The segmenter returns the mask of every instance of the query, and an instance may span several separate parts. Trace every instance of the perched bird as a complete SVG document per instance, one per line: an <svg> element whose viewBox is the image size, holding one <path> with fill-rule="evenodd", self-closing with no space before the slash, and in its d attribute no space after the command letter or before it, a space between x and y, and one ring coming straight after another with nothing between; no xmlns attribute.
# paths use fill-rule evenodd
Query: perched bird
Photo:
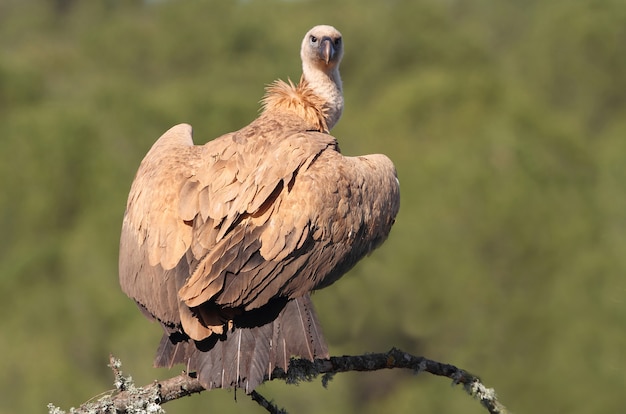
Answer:
<svg viewBox="0 0 626 414"><path fill-rule="evenodd" d="M120 245L119 272L122 290L150 317L159 321L165 332L155 359L156 367L184 363L189 371L195 371L204 388L239 387L249 392L271 376L275 367L286 369L290 358L328 358L328 350L310 299L310 292L330 285L386 239L399 209L399 186L393 163L383 155L344 157L339 151L336 139L328 133L341 117L343 102L339 65L344 52L341 34L331 26L315 26L305 35L301 47L303 74L298 85L277 80L267 88L261 115L246 127L199 146L193 145L191 125L176 125L159 138L142 161L131 188L124 217Z"/></svg>

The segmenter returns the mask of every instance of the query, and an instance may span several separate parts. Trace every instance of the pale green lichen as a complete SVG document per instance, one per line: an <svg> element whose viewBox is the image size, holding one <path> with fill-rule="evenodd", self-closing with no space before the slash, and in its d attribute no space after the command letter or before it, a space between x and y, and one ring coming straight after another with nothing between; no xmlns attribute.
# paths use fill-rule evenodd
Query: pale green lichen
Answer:
<svg viewBox="0 0 626 414"><path fill-rule="evenodd" d="M482 405L488 409L490 413L506 414L510 412L498 401L496 393L494 389L485 387L478 379L470 384L466 385L466 390L474 397L479 399Z"/></svg>
<svg viewBox="0 0 626 414"><path fill-rule="evenodd" d="M126 392L128 396L123 412L130 414L165 414L165 411L159 403L161 398L156 387L137 388L134 384L131 376L124 377L120 368L122 365L120 360L111 357L109 367L113 370L115 377L114 381L115 391L110 392L95 401L90 401L82 405L79 409L71 408L68 414L114 414L118 413L115 406L114 397L118 392ZM50 403L48 406L48 414L66 414L66 412Z"/></svg>
<svg viewBox="0 0 626 414"><path fill-rule="evenodd" d="M58 407L57 407L51 403L50 402L47 406L48 410L48 414L66 414L66 412Z"/></svg>
<svg viewBox="0 0 626 414"><path fill-rule="evenodd" d="M494 389L485 387L481 382L475 381L471 386L470 390L472 395L482 400L488 400L493 401L497 399L497 397Z"/></svg>

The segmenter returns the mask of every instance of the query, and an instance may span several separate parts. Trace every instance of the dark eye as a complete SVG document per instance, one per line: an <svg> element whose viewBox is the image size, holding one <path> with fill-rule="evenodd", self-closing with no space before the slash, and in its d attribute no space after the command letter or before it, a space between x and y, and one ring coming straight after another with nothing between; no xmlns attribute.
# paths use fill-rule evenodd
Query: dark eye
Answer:
<svg viewBox="0 0 626 414"><path fill-rule="evenodd" d="M339 46L341 43L341 38L336 38L334 42L336 46Z"/></svg>
<svg viewBox="0 0 626 414"><path fill-rule="evenodd" d="M310 39L311 43L316 43L318 40L319 39L315 36L311 35Z"/></svg>

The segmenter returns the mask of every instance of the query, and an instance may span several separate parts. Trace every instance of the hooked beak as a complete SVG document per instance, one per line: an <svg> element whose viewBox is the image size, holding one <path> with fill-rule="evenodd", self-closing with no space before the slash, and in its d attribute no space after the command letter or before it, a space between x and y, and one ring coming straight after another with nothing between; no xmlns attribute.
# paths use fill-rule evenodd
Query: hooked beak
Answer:
<svg viewBox="0 0 626 414"><path fill-rule="evenodd" d="M335 49L332 41L330 37L324 37L321 42L321 53L324 60L327 65L333 58L335 54Z"/></svg>

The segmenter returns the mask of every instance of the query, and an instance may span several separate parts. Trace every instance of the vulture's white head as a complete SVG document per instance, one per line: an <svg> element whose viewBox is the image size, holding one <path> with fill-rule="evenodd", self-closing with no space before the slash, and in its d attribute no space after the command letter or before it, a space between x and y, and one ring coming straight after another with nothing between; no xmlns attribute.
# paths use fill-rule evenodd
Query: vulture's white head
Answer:
<svg viewBox="0 0 626 414"><path fill-rule="evenodd" d="M343 108L342 84L339 72L339 65L343 56L343 42L341 33L332 26L324 25L317 25L307 32L301 44L301 55L303 71L303 77L316 94L325 100L327 111L327 123L330 130L340 118Z"/></svg>
<svg viewBox="0 0 626 414"><path fill-rule="evenodd" d="M338 67L343 55L342 35L338 30L331 26L325 25L320 25L314 27L308 31L303 40L301 47L301 56L303 65L308 65L329 74Z"/></svg>

